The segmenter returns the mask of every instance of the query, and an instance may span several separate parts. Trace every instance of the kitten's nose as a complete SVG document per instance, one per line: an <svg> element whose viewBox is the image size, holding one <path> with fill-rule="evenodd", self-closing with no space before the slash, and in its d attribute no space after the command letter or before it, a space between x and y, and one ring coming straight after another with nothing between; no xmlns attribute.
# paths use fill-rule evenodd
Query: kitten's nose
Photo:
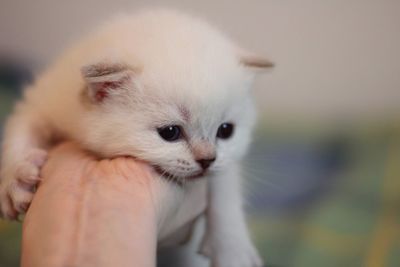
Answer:
<svg viewBox="0 0 400 267"><path fill-rule="evenodd" d="M211 158L201 159L196 160L200 165L203 169L204 170L208 169L209 167L216 159L215 157Z"/></svg>

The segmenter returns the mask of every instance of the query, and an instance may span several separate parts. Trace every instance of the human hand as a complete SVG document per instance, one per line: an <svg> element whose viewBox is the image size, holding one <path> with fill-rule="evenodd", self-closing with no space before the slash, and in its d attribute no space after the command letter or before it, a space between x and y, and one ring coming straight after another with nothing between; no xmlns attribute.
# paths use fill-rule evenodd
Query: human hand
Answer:
<svg viewBox="0 0 400 267"><path fill-rule="evenodd" d="M42 171L43 179L36 193L24 220L22 250L22 267L91 266L101 267L106 266L155 266L156 241L157 237L156 206L157 201L155 192L158 188L157 180L148 166L131 158L124 157L108 160L98 160L91 155L79 149L76 145L68 143L59 146L50 152L49 159Z"/></svg>

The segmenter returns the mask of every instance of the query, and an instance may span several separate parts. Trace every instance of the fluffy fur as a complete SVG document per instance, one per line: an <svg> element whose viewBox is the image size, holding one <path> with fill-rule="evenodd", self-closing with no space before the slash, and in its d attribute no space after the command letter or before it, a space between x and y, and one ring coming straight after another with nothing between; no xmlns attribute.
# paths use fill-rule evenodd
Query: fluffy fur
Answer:
<svg viewBox="0 0 400 267"><path fill-rule="evenodd" d="M250 140L251 130L255 120L255 113L249 89L254 75L252 68L269 67L271 63L244 52L214 28L201 20L169 10L144 11L134 16L122 16L107 23L97 32L71 49L43 74L25 93L24 97L7 123L3 147L0 192L1 210L4 217L14 219L28 207L33 194L31 189L39 180L40 167L45 163L46 150L56 141L70 139L80 143L84 147L104 157L128 155L147 161L161 172L183 183L180 190L194 193L187 211L196 211L192 218L198 217L207 209L207 229L201 251L211 257L214 267L252 267L261 266L262 262L251 242L246 227L241 203L239 179L240 171L239 161L244 155ZM168 125L180 125L184 132L184 138L175 142L167 142L159 136L157 129ZM185 226L182 220L166 220L160 224L160 240L171 236L177 229ZM235 127L233 136L225 140L216 138L218 127L225 122L233 123ZM203 157L214 155L216 160L205 174L197 161L199 155ZM200 202L207 204L196 209L190 206ZM191 177L204 176L193 182Z"/></svg>

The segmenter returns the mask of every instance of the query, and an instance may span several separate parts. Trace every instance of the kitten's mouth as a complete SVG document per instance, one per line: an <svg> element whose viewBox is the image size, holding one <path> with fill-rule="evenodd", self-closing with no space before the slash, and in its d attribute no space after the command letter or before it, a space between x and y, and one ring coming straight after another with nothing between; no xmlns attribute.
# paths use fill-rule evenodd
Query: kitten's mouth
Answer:
<svg viewBox="0 0 400 267"><path fill-rule="evenodd" d="M196 173L192 175L183 176L169 173L161 167L156 165L153 165L154 170L158 173L160 174L160 176L180 181L185 180L195 180L204 177L207 173L207 171L201 171Z"/></svg>

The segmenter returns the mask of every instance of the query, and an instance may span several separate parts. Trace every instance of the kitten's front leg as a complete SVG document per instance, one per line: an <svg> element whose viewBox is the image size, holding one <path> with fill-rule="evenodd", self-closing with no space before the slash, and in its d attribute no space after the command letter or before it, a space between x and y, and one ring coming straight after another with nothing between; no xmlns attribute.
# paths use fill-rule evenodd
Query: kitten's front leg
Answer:
<svg viewBox="0 0 400 267"><path fill-rule="evenodd" d="M29 205L32 199L35 187L40 179L40 169L45 162L47 155L45 148L47 144L50 134L45 119L38 115L35 110L22 103L16 107L16 111L8 120L5 128L2 152L2 159L0 171L0 194L1 214L8 219L17 219L18 214L25 212Z"/></svg>
<svg viewBox="0 0 400 267"><path fill-rule="evenodd" d="M209 181L208 195L209 205L207 215L207 223L205 236L201 250L201 252L211 258L211 267L261 267L263 264L262 260L252 242L246 224L244 211L242 205L242 200L240 178L240 170L238 166L235 166L227 172L212 178Z"/></svg>

